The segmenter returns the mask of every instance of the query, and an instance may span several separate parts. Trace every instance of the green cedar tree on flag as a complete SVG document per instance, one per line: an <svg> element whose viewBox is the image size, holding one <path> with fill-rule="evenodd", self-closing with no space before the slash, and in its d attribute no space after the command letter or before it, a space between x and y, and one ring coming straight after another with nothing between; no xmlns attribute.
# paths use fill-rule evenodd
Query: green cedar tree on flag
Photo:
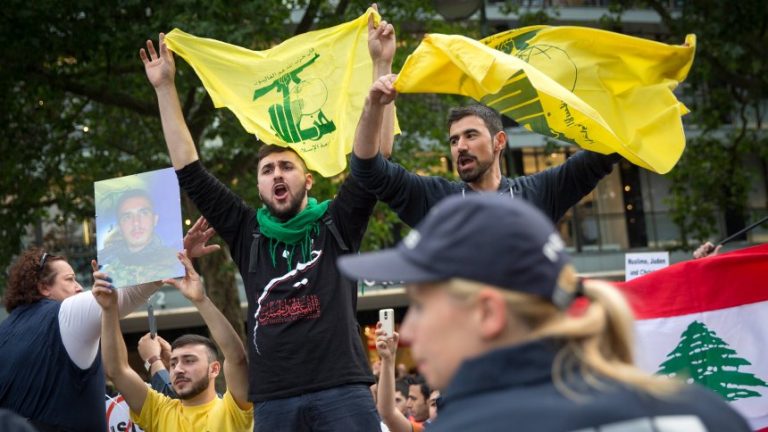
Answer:
<svg viewBox="0 0 768 432"><path fill-rule="evenodd" d="M736 351L730 348L728 344L705 325L698 321L693 321L682 334L680 342L661 365L658 374L680 377L689 382L695 382L713 390L729 401L752 397L761 397L761 393L750 388L760 386L768 389L768 383L750 373L739 371L739 367L752 365L749 361L739 356Z"/></svg>

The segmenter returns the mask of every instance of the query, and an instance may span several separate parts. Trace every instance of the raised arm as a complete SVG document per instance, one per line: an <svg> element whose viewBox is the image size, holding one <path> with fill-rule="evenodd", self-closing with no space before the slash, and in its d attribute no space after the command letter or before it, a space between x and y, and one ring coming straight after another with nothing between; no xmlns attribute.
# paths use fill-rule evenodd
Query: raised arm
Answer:
<svg viewBox="0 0 768 432"><path fill-rule="evenodd" d="M250 409L251 405L248 401L248 367L245 349L241 340L232 326L206 295L201 281L191 262L185 253L179 253L179 259L185 267L186 275L182 280L170 279L162 281L175 287L195 305L209 329L213 339L221 349L225 358L223 368L228 390L239 407L244 410Z"/></svg>
<svg viewBox="0 0 768 432"><path fill-rule="evenodd" d="M198 160L198 155L195 145L185 121L175 85L175 64L172 52L167 47L164 41L165 34L159 33L159 56L151 40L146 40L147 50L141 49L139 54L145 68L146 75L156 92L164 136L172 163L174 168L178 170L192 162Z"/></svg>
<svg viewBox="0 0 768 432"><path fill-rule="evenodd" d="M600 180L611 173L614 164L623 159L617 154L606 155L584 150L580 150L570 157L562 164L548 169L530 176L527 181L531 182L531 187L537 187L542 193L532 201L555 223L560 220L567 210L571 208L594 189Z"/></svg>
<svg viewBox="0 0 768 432"><path fill-rule="evenodd" d="M384 121L387 105L391 105L397 95L393 85L396 75L390 74L378 78L373 84L366 99L356 131L353 149L354 155L361 159L373 159L380 151L382 138L381 133Z"/></svg>
<svg viewBox="0 0 768 432"><path fill-rule="evenodd" d="M377 390L377 410L380 416L391 432L412 432L412 427L410 421L398 410L395 404L395 359L399 337L398 333L394 332L392 337L387 337L381 327L380 321L376 328L376 347L381 359L381 368Z"/></svg>
<svg viewBox="0 0 768 432"><path fill-rule="evenodd" d="M141 412L146 399L148 390L146 385L141 378L129 365L127 357L127 351L120 327L117 303L117 291L106 278L99 277L94 284L92 292L94 297L103 310L101 322L101 350L106 376L112 381L119 392L123 395L131 410L137 413ZM98 275L104 276L102 272Z"/></svg>
<svg viewBox="0 0 768 432"><path fill-rule="evenodd" d="M373 64L373 80L375 81L381 77L392 74L392 64L396 48L396 39L394 29L392 25L382 20L377 27L372 14L368 21L368 43L369 51ZM394 104L390 104L385 107L380 129L379 144L379 150L385 158L389 158L392 152L394 140L394 125L395 113ZM375 3L371 5L378 13L378 8Z"/></svg>

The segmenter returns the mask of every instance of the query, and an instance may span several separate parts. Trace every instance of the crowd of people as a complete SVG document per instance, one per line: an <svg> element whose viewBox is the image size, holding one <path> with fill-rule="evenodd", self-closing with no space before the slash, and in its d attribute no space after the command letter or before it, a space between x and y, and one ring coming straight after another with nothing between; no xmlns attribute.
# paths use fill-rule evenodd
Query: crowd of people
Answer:
<svg viewBox="0 0 768 432"><path fill-rule="evenodd" d="M263 144L256 169L262 208L254 209L205 169L184 119L176 88L174 58L160 33L157 50L151 40L139 54L157 97L164 138L180 186L205 218L191 231L178 257L186 276L161 282L175 287L197 308L212 336L184 335L170 343L151 333L141 339L138 350L152 379L150 388L129 365L119 319L146 301L160 283L115 289L109 273L93 262L94 287L85 293L65 259L35 247L22 253L11 269L4 300L10 315L0 326L0 406L22 417L17 430L104 431L104 377L109 379L129 404L132 420L145 431L508 431L638 430L749 431L746 421L715 395L696 387L643 373L633 365L630 310L620 294L608 283L579 280L553 224L609 174L620 156L580 151L561 165L527 177L502 177L499 160L508 142L498 113L480 104L457 108L448 113L448 141L460 182L415 174L387 159L392 150L395 90L391 71L396 42L392 24L370 20L368 45L375 72L355 136L350 172L332 200L320 202L309 195L314 180L300 156L290 148ZM208 224L221 236L243 280L248 304L245 344L208 297L190 258L213 250L205 245L211 234ZM404 282L411 303L400 331L388 334L377 325L376 348L381 360L378 378L372 373L356 321L357 279ZM374 206L380 199L414 230L394 249L357 255ZM396 353L400 341L408 343L420 375L397 376ZM590 300L578 315L568 312L576 297ZM227 386L225 393L217 395L213 381L223 372Z"/></svg>

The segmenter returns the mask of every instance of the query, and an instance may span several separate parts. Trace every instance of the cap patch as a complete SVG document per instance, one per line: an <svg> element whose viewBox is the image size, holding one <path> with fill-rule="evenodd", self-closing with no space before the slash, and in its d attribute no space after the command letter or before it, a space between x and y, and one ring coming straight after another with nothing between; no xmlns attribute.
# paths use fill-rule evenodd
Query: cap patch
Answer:
<svg viewBox="0 0 768 432"><path fill-rule="evenodd" d="M421 235L417 230L413 229L409 233L403 240L403 243L407 249L414 249L418 244L421 239Z"/></svg>
<svg viewBox="0 0 768 432"><path fill-rule="evenodd" d="M564 248L564 243L558 234L553 232L549 235L548 240L543 246L542 251L547 258L553 263L557 262L558 258L558 253L562 252Z"/></svg>

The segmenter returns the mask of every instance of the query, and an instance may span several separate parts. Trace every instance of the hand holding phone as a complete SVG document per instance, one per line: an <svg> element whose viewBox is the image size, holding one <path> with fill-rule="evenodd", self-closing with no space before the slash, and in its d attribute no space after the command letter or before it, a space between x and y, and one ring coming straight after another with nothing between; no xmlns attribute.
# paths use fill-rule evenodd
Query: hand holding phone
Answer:
<svg viewBox="0 0 768 432"><path fill-rule="evenodd" d="M383 309L379 310L379 320L382 324L382 328L386 334L387 337L391 337L394 332L394 310L390 308L388 309Z"/></svg>

